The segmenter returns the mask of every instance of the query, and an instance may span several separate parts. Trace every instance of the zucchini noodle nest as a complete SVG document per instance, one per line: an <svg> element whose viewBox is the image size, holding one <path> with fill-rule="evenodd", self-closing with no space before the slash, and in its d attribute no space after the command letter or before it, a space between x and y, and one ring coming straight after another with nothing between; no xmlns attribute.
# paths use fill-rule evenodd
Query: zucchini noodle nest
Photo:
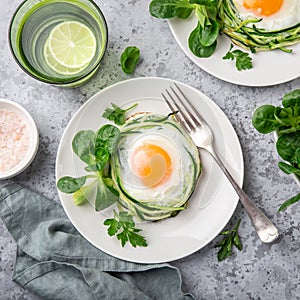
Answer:
<svg viewBox="0 0 300 300"><path fill-rule="evenodd" d="M279 49L285 52L293 52L288 47L297 43L300 42L300 23L290 27L278 30L270 31L256 27L255 23L259 23L261 19L254 18L243 20L240 18L239 13L232 0L223 0L219 2L218 17L222 29L221 31L228 36L229 36L233 43L247 50L249 50L253 53L260 51Z"/></svg>

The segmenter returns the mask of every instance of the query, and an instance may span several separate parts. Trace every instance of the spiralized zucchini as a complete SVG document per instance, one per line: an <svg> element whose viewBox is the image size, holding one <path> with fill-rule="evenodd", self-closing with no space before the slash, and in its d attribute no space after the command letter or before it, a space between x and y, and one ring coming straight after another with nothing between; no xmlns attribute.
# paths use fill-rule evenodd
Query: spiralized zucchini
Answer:
<svg viewBox="0 0 300 300"><path fill-rule="evenodd" d="M239 18L239 14L232 0L221 0L219 4L220 5L218 13L222 28L222 32L229 36L233 43L254 53L260 51L279 49L285 52L293 52L288 47L297 43L300 42L300 23L291 27L279 30L269 31L256 27L255 24L261 20L259 19L251 19L243 20Z"/></svg>
<svg viewBox="0 0 300 300"><path fill-rule="evenodd" d="M119 198L119 204L126 208L132 215L143 221L155 221L174 216L180 211L187 208L188 201L194 190L197 181L201 172L201 164L198 150L191 139L181 127L171 116L166 116L146 114L138 114L127 121L121 128L121 139L119 143L118 148L112 155L111 160L111 167L112 177L117 186L120 193ZM130 164L130 158L135 145L140 145L141 140L151 143L147 147L152 143L164 147L169 154L172 161L172 172L168 181L158 185L147 186L142 183L139 176L134 173ZM163 164L159 167L163 170Z"/></svg>

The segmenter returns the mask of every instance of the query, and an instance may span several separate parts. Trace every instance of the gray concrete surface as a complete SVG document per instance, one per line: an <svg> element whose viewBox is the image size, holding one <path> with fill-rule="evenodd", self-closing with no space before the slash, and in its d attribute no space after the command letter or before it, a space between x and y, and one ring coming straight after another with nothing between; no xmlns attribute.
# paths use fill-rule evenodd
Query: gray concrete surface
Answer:
<svg viewBox="0 0 300 300"><path fill-rule="evenodd" d="M257 204L262 207L278 227L281 234L277 242L272 244L263 244L259 241L243 208L239 204L232 218L233 223L241 217L240 235L245 248L240 252L235 251L230 258L222 262L217 261L215 241L193 254L172 263L180 269L183 277L183 290L193 293L196 299L261 299L265 300L282 299L300 299L300 234L299 229L300 203L281 213L277 212L279 205L288 198L299 192L299 188L291 177L282 173L277 167L278 159L272 134L264 136L256 132L251 123L252 114L256 107L266 103L280 104L279 99L287 92L300 87L300 78L287 83L269 87L247 87L231 84L218 79L203 71L186 57L175 41L166 21L154 19L148 13L149 0L124 0L96 1L105 14L109 29L109 41L107 51L100 70L92 80L82 87L75 89L63 89L41 83L27 76L14 61L9 49L7 37L9 21L14 11L21 1L17 0L0 2L0 97L13 100L23 105L32 115L36 121L40 136L40 147L36 158L28 170L11 180L25 185L43 194L54 201L59 201L55 185L55 161L59 142L67 123L80 106L98 91L114 83L133 77L156 76L174 79L188 84L200 90L213 100L221 108L231 121L241 142L245 163L244 189ZM16 244L0 220L0 300L12 299L35 300L39 298L23 289L11 280L16 248ZM140 48L142 58L133 76L124 74L119 66L119 57L124 48L133 44Z"/></svg>

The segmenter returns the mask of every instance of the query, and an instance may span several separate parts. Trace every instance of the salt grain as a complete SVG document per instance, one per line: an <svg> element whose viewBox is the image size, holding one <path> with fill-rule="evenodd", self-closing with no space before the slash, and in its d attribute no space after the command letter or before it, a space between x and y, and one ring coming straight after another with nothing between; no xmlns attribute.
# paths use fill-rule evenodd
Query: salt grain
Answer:
<svg viewBox="0 0 300 300"><path fill-rule="evenodd" d="M10 170L19 164L26 156L28 151L30 138L28 129L26 123L22 117L18 114L12 111L5 109L0 109L0 173L6 172Z"/></svg>

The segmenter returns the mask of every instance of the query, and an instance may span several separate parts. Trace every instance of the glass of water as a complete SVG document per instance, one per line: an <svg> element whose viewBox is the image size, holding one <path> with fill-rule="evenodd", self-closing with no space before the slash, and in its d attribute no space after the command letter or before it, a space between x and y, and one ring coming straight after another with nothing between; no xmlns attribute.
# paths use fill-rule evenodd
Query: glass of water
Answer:
<svg viewBox="0 0 300 300"><path fill-rule="evenodd" d="M99 7L91 0L26 0L17 9L11 21L9 31L9 37L10 47L14 57L22 69L28 74L38 80L43 82L65 87L74 87L83 84L95 74L99 67L107 46L108 33L106 21Z"/></svg>

